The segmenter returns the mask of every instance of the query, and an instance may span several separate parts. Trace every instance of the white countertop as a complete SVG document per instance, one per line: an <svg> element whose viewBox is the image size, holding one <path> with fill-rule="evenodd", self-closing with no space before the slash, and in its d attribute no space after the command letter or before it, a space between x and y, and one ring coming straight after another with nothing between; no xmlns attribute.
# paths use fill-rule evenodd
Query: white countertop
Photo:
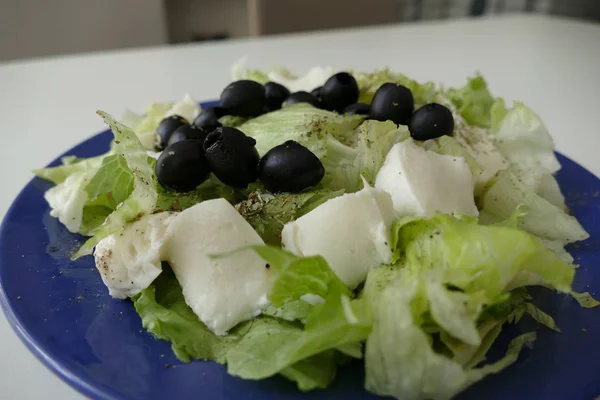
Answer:
<svg viewBox="0 0 600 400"><path fill-rule="evenodd" d="M597 154L600 141L599 104L600 26L572 21L533 16L516 16L491 19L402 25L321 33L282 36L277 38L133 50L0 64L0 170L2 186L0 193L0 215L4 215L12 200L31 177L30 170L44 165L67 149L104 128L95 111L99 108L118 115L126 107L140 111L151 101L174 100L189 92L199 100L216 98L230 78L229 67L238 58L247 54L251 66L258 68L283 64L301 72L314 65L329 65L367 71L386 66L418 80L434 80L449 85L462 85L467 76L477 70L482 71L494 95L523 101L540 114L555 139L557 149L600 176L600 158ZM12 332L4 318L0 316L0 399L82 399L80 395L59 380L31 355Z"/></svg>

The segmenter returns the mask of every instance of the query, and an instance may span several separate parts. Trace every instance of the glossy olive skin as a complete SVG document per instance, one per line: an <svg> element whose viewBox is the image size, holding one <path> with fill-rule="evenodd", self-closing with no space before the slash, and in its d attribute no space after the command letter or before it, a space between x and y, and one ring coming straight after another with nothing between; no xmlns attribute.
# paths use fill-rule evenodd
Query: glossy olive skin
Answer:
<svg viewBox="0 0 600 400"><path fill-rule="evenodd" d="M315 154L305 147L294 141L290 140L281 145L274 147L265 154L260 161L258 168L259 179L270 192L299 192L307 188L318 184L323 178L325 171L321 162Z"/></svg>
<svg viewBox="0 0 600 400"><path fill-rule="evenodd" d="M210 108L203 109L198 115L193 122L193 125L203 130L207 133L211 132L222 125L219 122L219 118L225 115L226 111L220 107L208 107Z"/></svg>
<svg viewBox="0 0 600 400"><path fill-rule="evenodd" d="M415 111L409 125L409 130L413 139L421 141L438 138L445 135L452 136L454 131L454 119L451 111L446 107L440 104L435 103L431 103L423 106Z"/></svg>
<svg viewBox="0 0 600 400"><path fill-rule="evenodd" d="M265 87L267 107L269 111L277 110L281 108L283 103L290 95L290 91L284 86L275 82L269 82L265 84Z"/></svg>
<svg viewBox="0 0 600 400"><path fill-rule="evenodd" d="M219 127L208 135L204 142L204 153L209 166L211 170L218 179L225 184L237 188L246 188L248 184L257 180L257 167L259 160L259 154L255 147L256 141L237 129L228 127Z"/></svg>
<svg viewBox="0 0 600 400"><path fill-rule="evenodd" d="M245 117L255 117L265 112L266 108L266 91L264 86L257 82L249 80L241 80L230 83L222 92L220 98L220 106L225 109L229 115Z"/></svg>
<svg viewBox="0 0 600 400"><path fill-rule="evenodd" d="M365 103L354 103L344 108L343 113L349 115L368 115L370 110L370 105Z"/></svg>
<svg viewBox="0 0 600 400"><path fill-rule="evenodd" d="M340 72L330 77L323 86L320 92L320 96L324 108L341 112L348 106L358 101L359 93L358 85L354 77L350 74L346 72Z"/></svg>
<svg viewBox="0 0 600 400"><path fill-rule="evenodd" d="M168 146L181 141L194 139L203 142L206 137L208 133L194 125L185 124L176 129L170 136L168 143Z"/></svg>
<svg viewBox="0 0 600 400"><path fill-rule="evenodd" d="M317 98L320 99L321 97L321 91L323 87L321 86L319 86L311 91L310 94L311 94Z"/></svg>
<svg viewBox="0 0 600 400"><path fill-rule="evenodd" d="M181 126L188 124L188 121L184 118L178 115L173 115L163 119L159 124L157 128L157 132L159 139L159 148L164 149L168 144L169 139L171 135L175 130Z"/></svg>
<svg viewBox="0 0 600 400"><path fill-rule="evenodd" d="M414 110L414 99L411 91L404 86L393 83L385 83L375 92L370 108L370 118L381 121L390 120L399 125L408 125L411 119L412 114Z"/></svg>
<svg viewBox="0 0 600 400"><path fill-rule="evenodd" d="M285 106L301 103L307 103L312 105L316 107L320 107L320 102L316 97L309 93L305 91L299 91L291 94L284 103Z"/></svg>
<svg viewBox="0 0 600 400"><path fill-rule="evenodd" d="M165 187L180 192L190 191L194 189L209 177L210 171L203 152L202 142L195 140L185 140L173 144L167 147L161 154L156 162L155 171L158 182Z"/></svg>

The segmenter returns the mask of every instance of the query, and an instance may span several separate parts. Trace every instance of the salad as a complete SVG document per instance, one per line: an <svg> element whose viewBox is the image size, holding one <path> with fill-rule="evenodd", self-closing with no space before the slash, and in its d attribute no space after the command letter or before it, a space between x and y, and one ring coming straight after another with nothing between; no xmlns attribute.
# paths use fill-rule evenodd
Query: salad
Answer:
<svg viewBox="0 0 600 400"><path fill-rule="evenodd" d="M103 111L98 112L115 135L108 153L85 159L65 157L61 166L37 170L35 174L56 184L45 193L51 212L69 231L90 237L72 257L93 256L99 273L112 298L131 300L145 328L157 338L169 341L181 361L210 360L226 364L229 374L254 381L280 374L305 391L327 387L334 380L339 367L353 359L364 359L366 390L401 399L447 399L516 361L522 348L536 339L535 331L513 338L502 359L485 364L486 354L504 327L527 316L558 332L554 319L532 303L527 287L540 286L575 296L584 307L599 305L588 293L574 293L571 288L576 266L564 246L589 236L568 210L554 175L561 168L553 152L553 141L539 117L521 102L510 105L491 95L482 76L471 77L463 88L446 88L429 82L420 83L386 69L369 73L316 67L301 77L282 67L259 72L239 63L233 69L234 81L223 90L219 106L202 109L190 95L175 103L152 103L142 116L127 110L119 121Z"/></svg>

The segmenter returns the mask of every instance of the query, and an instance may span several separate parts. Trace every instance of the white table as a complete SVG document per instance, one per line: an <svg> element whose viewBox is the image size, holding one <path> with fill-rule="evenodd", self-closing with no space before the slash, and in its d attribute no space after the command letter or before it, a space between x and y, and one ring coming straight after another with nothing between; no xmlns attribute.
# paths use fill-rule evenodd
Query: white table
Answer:
<svg viewBox="0 0 600 400"><path fill-rule="evenodd" d="M214 44L178 46L95 54L12 63L0 65L0 170L2 186L0 193L0 216L4 214L15 196L31 177L31 170L46 164L58 154L105 127L94 111L99 108L118 115L125 106L140 111L152 100L174 100L189 92L199 100L216 98L230 78L229 66L241 56L248 55L252 66L261 68L282 63L302 72L313 65L329 65L367 71L387 66L418 80L434 80L449 85L461 85L467 76L480 69L495 95L524 101L542 116L555 139L558 149L600 176L600 158L597 154L600 142L599 105L600 26L544 17L515 16L484 20L466 20L285 36L270 39L234 41ZM0 399L78 399L83 398L57 378L32 356L18 340L4 319L0 316Z"/></svg>

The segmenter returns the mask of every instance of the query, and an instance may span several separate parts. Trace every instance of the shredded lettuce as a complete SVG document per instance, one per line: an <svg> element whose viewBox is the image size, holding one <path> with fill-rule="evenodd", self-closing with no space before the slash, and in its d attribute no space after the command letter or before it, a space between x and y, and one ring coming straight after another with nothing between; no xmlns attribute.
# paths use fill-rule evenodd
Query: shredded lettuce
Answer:
<svg viewBox="0 0 600 400"><path fill-rule="evenodd" d="M497 149L509 160L513 173L530 189L543 198L561 209L565 209L565 200L553 175L561 168L554 152L554 143L545 126L537 114L520 102L514 102L512 108L506 109L503 99L497 99L493 107L493 122L491 130L494 136Z"/></svg>
<svg viewBox="0 0 600 400"><path fill-rule="evenodd" d="M585 308L592 308L596 307L600 305L600 301L596 300L592 296L589 292L578 293L576 292L572 292L571 294L579 304L581 306Z"/></svg>
<svg viewBox="0 0 600 400"><path fill-rule="evenodd" d="M151 160L137 137L131 129L118 122L110 115L102 111L97 112L110 127L114 135L115 151L123 157L133 178L133 189L129 197L120 203L118 208L109 215L102 226L93 237L87 240L74 256L74 258L89 254L100 240L116 232L122 231L126 224L152 210L155 205L158 196L154 183L154 171L151 165Z"/></svg>
<svg viewBox="0 0 600 400"><path fill-rule="evenodd" d="M445 94L451 101L457 109L461 116L470 124L485 128L489 128L491 123L491 111L494 101L487 87L487 84L482 76L478 74L469 79L467 83L464 87L455 89L448 89Z"/></svg>
<svg viewBox="0 0 600 400"><path fill-rule="evenodd" d="M255 246L254 249L258 255L269 263L273 277L268 297L272 305L280 307L288 302L301 299L304 295L311 295L325 298L331 290L347 297L352 295L348 288L329 267L327 263L321 256L307 257L297 257L276 247L262 246Z"/></svg>
<svg viewBox="0 0 600 400"><path fill-rule="evenodd" d="M405 86L411 90L415 101L415 106L419 107L425 104L432 102L437 90L434 84L431 82L420 84L415 81L408 78L403 74L391 72L388 68L370 73L352 72L359 86L360 94L359 101L370 104L375 93L379 87L385 83L391 82Z"/></svg>
<svg viewBox="0 0 600 400"><path fill-rule="evenodd" d="M526 214L519 223L520 228L537 236L552 241L558 241L563 244L584 240L589 236L576 219L568 214L562 209L544 199L528 187L513 173L509 170L503 170L498 173L485 193L480 200L480 217L483 223L492 223L501 221L509 218L518 206L524 206L523 210Z"/></svg>
<svg viewBox="0 0 600 400"><path fill-rule="evenodd" d="M34 170L35 175L43 179L50 181L56 185L63 183L68 177L76 173L87 173L92 176L96 169L100 167L105 157L106 157L112 153L110 152L98 156L82 159L76 159L68 157L63 158L63 164L59 166Z"/></svg>
<svg viewBox="0 0 600 400"><path fill-rule="evenodd" d="M513 363L517 359L523 345L535 339L535 333L526 334L513 339L504 358L492 364L479 368L465 365L472 359L481 359L476 350L464 355L462 363L434 350L435 338L426 332L425 327L427 311L431 305L425 277L411 276L409 270L404 270L381 293L374 312L373 329L367 340L365 361L367 390L383 396L392 396L399 399L449 399L473 383L492 373L496 373ZM492 339L477 345L487 349L494 337L493 325L476 333L490 334ZM456 298L455 306L460 308L461 299Z"/></svg>
<svg viewBox="0 0 600 400"><path fill-rule="evenodd" d="M425 269L442 276L442 281L468 292L483 291L488 301L508 290L527 285L545 285L569 294L575 270L558 258L556 253L546 248L538 238L521 230L498 226L478 226L476 218L466 217L456 217L439 214L432 218L404 218L397 222L393 228L393 245L400 249L399 254L405 261L407 270L422 274Z"/></svg>
<svg viewBox="0 0 600 400"><path fill-rule="evenodd" d="M157 141L156 130L160 122L165 118L172 115L178 115L184 118L191 124L201 110L198 102L188 94L183 97L180 101L174 102L152 103L145 109L145 114L141 115L129 110L125 110L121 119L122 124L131 128L138 138L143 147L148 150L153 150L156 146Z"/></svg>

